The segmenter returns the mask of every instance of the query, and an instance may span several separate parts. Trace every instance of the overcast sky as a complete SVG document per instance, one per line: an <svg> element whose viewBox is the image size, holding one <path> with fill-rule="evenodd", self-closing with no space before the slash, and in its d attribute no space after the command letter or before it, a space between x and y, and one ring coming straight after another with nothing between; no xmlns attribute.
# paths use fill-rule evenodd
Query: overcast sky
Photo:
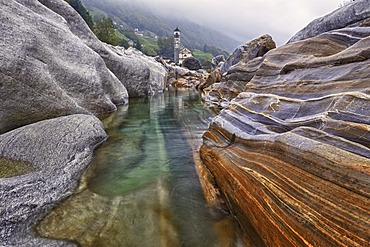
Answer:
<svg viewBox="0 0 370 247"><path fill-rule="evenodd" d="M317 18L333 11L344 1L342 0L131 0L132 2L137 1L144 1L145 5L162 12L163 15L173 15L186 18L201 25L213 28L234 38L243 43L266 33L270 34L279 46L283 44L298 31L304 27L311 21Z"/></svg>

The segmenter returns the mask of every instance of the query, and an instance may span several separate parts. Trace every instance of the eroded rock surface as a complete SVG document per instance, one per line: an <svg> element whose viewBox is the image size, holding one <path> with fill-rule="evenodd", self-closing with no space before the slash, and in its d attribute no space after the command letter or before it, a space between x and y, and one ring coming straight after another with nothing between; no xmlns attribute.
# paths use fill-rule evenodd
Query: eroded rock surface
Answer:
<svg viewBox="0 0 370 247"><path fill-rule="evenodd" d="M201 149L201 157L223 193L231 209L235 213L246 232L256 232L262 237L253 241L251 246L260 246L262 241L265 246L367 246L370 241L369 231L370 227L370 98L370 27L354 27L331 31L312 38L287 44L271 51L261 58L250 61L240 68L245 70L236 76L247 81L243 90L213 121L209 129L204 135L204 144Z"/></svg>
<svg viewBox="0 0 370 247"><path fill-rule="evenodd" d="M95 117L87 115L72 115L43 121L22 127L4 134L0 136L0 157L27 162L33 165L33 170L25 175L0 179L0 246L67 246L64 242L55 243L51 241L34 238L31 228L40 218L58 202L70 195L76 188L78 179L91 160L93 149L107 138L100 121Z"/></svg>
<svg viewBox="0 0 370 247"><path fill-rule="evenodd" d="M262 56L277 46L270 35L264 35L247 43L246 44L237 48L234 52L224 63L221 67L221 73L223 76L221 82L213 84L212 86L203 89L203 97L206 102L213 105L223 107L227 106L230 100L237 96L241 92L243 92L245 86L254 76L262 61Z"/></svg>
<svg viewBox="0 0 370 247"><path fill-rule="evenodd" d="M65 20L37 1L12 1L1 1L0 16L1 20L0 57L0 133L40 120L76 113L95 114L110 112L116 109L115 105L127 102L127 91L117 78L108 70L102 58L88 47L76 36L70 31Z"/></svg>
<svg viewBox="0 0 370 247"><path fill-rule="evenodd" d="M115 46L117 47L105 44L107 48L115 53L122 61L115 63L112 70L122 82L128 90L130 97L145 97L162 93L166 88L167 79L168 73L165 67L161 63L157 62L155 58L146 56L141 52L133 48L125 49L123 47Z"/></svg>
<svg viewBox="0 0 370 247"><path fill-rule="evenodd" d="M227 73L232 66L238 63L243 60L245 62L246 62L255 58L263 56L265 53L277 46L270 35L266 34L262 36L236 48L233 53L229 56L221 67L221 72L222 74Z"/></svg>
<svg viewBox="0 0 370 247"><path fill-rule="evenodd" d="M123 47L115 47L101 43L90 30L84 21L73 8L70 7L65 1L53 0L40 0L43 4L63 17L66 21L71 31L77 36L89 47L101 56L109 69L121 82L127 90L130 97L145 97L163 92L166 85L166 72L163 67L152 58L145 56L141 52L134 49L125 50Z"/></svg>

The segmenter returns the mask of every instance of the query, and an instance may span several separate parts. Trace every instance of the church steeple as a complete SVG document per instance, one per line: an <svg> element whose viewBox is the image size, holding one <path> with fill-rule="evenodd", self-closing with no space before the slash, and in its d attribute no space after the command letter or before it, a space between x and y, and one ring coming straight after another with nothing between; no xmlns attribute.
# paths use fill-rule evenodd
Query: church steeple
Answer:
<svg viewBox="0 0 370 247"><path fill-rule="evenodd" d="M179 62L179 55L181 44L180 36L181 32L178 28L178 26L174 31L174 60L175 64L178 64Z"/></svg>

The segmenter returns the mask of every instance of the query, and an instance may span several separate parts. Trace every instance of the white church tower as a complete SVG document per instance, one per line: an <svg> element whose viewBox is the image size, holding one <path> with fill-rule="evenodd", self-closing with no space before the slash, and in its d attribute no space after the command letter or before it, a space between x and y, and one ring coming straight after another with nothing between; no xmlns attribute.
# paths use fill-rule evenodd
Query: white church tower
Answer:
<svg viewBox="0 0 370 247"><path fill-rule="evenodd" d="M177 27L174 31L174 60L175 64L178 64L179 62L179 56L181 44L180 37L181 32L180 31Z"/></svg>

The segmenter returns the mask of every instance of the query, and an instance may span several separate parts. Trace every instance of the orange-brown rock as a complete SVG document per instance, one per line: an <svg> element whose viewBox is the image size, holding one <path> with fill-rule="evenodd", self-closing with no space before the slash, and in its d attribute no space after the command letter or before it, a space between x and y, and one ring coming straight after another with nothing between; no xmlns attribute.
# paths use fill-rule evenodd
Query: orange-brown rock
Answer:
<svg viewBox="0 0 370 247"><path fill-rule="evenodd" d="M220 68L217 68L211 72L205 80L201 80L200 82L201 82L198 87L199 90L202 90L217 82L220 82L222 78L221 74L220 73Z"/></svg>
<svg viewBox="0 0 370 247"><path fill-rule="evenodd" d="M213 175L231 210L236 216L247 234L254 231L261 237L255 239L255 246L369 246L370 240L370 53L370 27L358 27L331 31L316 37L292 43L270 51L262 59L250 61L243 66L244 72L240 72L239 77L245 76L248 82L243 90L213 121L209 129L204 135L204 143L200 150L203 162Z"/></svg>

